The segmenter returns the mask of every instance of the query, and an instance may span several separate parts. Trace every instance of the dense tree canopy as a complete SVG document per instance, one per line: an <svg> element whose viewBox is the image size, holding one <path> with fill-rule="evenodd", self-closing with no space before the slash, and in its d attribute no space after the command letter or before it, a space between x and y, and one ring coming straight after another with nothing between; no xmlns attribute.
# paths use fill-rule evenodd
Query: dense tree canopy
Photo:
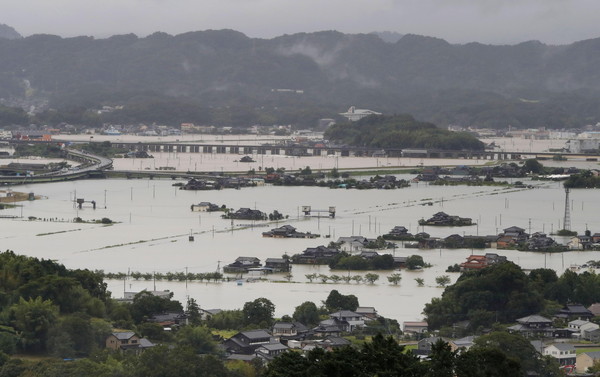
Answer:
<svg viewBox="0 0 600 377"><path fill-rule="evenodd" d="M536 269L527 274L513 263L503 263L479 270L466 272L459 277L456 283L446 288L441 298L434 298L425 307L424 312L427 317L430 328L437 329L465 320L470 320L470 331L476 331L480 326L489 327L495 322L510 323L521 317L542 312L550 316L567 303L579 303L587 306L600 301L600 275L586 271L579 274L567 269L559 278L553 270L543 269Z"/></svg>
<svg viewBox="0 0 600 377"><path fill-rule="evenodd" d="M302 323L308 326L312 326L316 325L319 321L319 311L317 307L313 302L307 301L296 307L293 315L293 319Z"/></svg>
<svg viewBox="0 0 600 377"><path fill-rule="evenodd" d="M328 311L331 312L342 310L348 310L352 311L356 310L359 305L358 298L354 295L345 295L341 294L336 290L331 290L324 304Z"/></svg>
<svg viewBox="0 0 600 377"><path fill-rule="evenodd" d="M516 357L495 345L478 347L472 350L457 352L451 350L449 345L442 341L432 345L432 352L426 360L422 361L399 345L392 337L384 337L380 333L360 348L344 347L328 352L316 347L304 357L297 352L286 352L277 357L268 365L265 377L291 376L296 377L320 377L333 376L366 377L479 377L524 376L530 371L544 376L553 377L559 373L558 365L549 364L535 355L526 362L523 355Z"/></svg>
<svg viewBox="0 0 600 377"><path fill-rule="evenodd" d="M326 130L325 137L332 141L357 146L371 147L388 149L419 148L454 150L483 150L483 143L471 134L460 132L453 132L437 128L434 124L416 121L411 115L377 116L372 115L355 122L335 124Z"/></svg>
<svg viewBox="0 0 600 377"><path fill-rule="evenodd" d="M512 263L503 263L476 271L466 272L461 275L455 284L446 288L441 298L435 298L426 306L424 311L427 316L429 326L434 329L449 325L464 320L470 320L474 329L481 325L489 325L495 321L506 322L511 322L518 318L543 310L544 302L542 294L530 288L530 280L520 267Z"/></svg>
<svg viewBox="0 0 600 377"><path fill-rule="evenodd" d="M568 188L600 188L600 176L593 175L591 171L584 171L577 174L572 175L564 182L564 186Z"/></svg>
<svg viewBox="0 0 600 377"><path fill-rule="evenodd" d="M273 315L275 310L274 304L269 300L265 298L258 298L253 301L245 303L242 310L244 321L246 325L258 325L262 327L268 326L272 323L273 319Z"/></svg>
<svg viewBox="0 0 600 377"><path fill-rule="evenodd" d="M181 303L177 301L171 300L172 292L169 298L165 298L154 295L147 291L143 291L135 295L131 308L131 312L133 319L136 323L139 323L153 315L168 312L182 312L183 310Z"/></svg>
<svg viewBox="0 0 600 377"><path fill-rule="evenodd" d="M27 299L40 297L44 300L52 300L54 305L58 305L62 313L70 313L81 311L96 315L103 313L103 307L108 297L107 286L96 273L86 270L68 270L63 266L52 261L15 255L12 251L0 253L0 268L2 272L0 276L0 304L8 306L18 301L20 297Z"/></svg>

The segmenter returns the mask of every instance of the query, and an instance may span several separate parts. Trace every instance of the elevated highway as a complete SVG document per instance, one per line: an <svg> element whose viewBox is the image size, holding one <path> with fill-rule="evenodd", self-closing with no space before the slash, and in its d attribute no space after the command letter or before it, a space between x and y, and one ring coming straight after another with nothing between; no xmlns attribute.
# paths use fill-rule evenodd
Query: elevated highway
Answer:
<svg viewBox="0 0 600 377"><path fill-rule="evenodd" d="M55 171L41 174L21 176L0 176L0 185L14 185L32 183L41 183L56 182L89 178L104 178L106 170L112 169L113 160L107 158L72 149L65 149L65 158L71 160L79 162L79 166L67 170Z"/></svg>
<svg viewBox="0 0 600 377"><path fill-rule="evenodd" d="M358 157L362 156L373 157L405 157L428 158L453 158L495 160L516 160L536 158L543 159L551 159L555 157L576 158L596 158L600 156L589 153L539 152L532 151L486 150L452 150L430 149L385 149L369 147L339 146L314 146L273 144L251 145L224 143L149 142L117 142L111 143L114 147L132 151L145 152L149 154L158 153L194 153L217 154L301 156L323 156Z"/></svg>

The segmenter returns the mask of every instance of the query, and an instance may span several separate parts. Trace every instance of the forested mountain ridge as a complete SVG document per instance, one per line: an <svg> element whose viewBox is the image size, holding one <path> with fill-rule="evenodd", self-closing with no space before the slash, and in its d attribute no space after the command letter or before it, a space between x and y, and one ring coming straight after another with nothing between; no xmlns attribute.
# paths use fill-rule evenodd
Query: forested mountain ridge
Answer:
<svg viewBox="0 0 600 377"><path fill-rule="evenodd" d="M13 28L9 26L4 24L0 24L0 38L11 39L18 39L23 37Z"/></svg>
<svg viewBox="0 0 600 377"><path fill-rule="evenodd" d="M600 37L561 46L552 46L533 41L503 46L474 43L455 45L440 39L407 34L394 43L386 42L375 34L348 34L332 31L286 35L270 39L251 38L232 30L208 30L175 35L157 33L141 38L132 34L100 39L89 37L62 38L50 35L35 35L20 39L0 39L0 97L13 99L37 96L51 99L52 107L140 103L149 98L182 99L210 107L223 107L242 104L252 107L325 108L333 115L355 105L387 113L410 113L418 118L441 125L454 124L490 126L528 126L570 127L600 120ZM279 92L272 89L295 89L303 92Z"/></svg>

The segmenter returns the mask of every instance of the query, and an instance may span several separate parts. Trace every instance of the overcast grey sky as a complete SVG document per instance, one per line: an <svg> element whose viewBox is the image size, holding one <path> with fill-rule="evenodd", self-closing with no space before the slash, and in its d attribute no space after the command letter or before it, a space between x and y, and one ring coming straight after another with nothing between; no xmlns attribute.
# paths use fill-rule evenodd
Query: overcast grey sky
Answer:
<svg viewBox="0 0 600 377"><path fill-rule="evenodd" d="M1 0L0 5L0 21L13 27L24 36L41 33L61 35L65 37L87 35L101 38L116 34L134 33L143 36L159 31L175 34L191 31L228 28L240 31L251 37L271 38L278 35L325 30L337 30L347 33L359 33L375 31L392 31L440 37L452 43L464 43L474 41L493 44L511 44L534 39L549 44L562 44L600 36L597 17L600 13L600 0Z"/></svg>

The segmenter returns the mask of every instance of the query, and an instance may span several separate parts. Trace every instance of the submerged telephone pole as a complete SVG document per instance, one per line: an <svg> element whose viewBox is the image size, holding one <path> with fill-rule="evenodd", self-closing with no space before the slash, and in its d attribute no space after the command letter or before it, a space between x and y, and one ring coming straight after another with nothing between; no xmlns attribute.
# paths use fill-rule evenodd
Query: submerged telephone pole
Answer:
<svg viewBox="0 0 600 377"><path fill-rule="evenodd" d="M569 188L565 188L566 197L565 198L565 209L563 223L563 229L567 230L571 230L570 207L569 196L569 192L570 192Z"/></svg>

